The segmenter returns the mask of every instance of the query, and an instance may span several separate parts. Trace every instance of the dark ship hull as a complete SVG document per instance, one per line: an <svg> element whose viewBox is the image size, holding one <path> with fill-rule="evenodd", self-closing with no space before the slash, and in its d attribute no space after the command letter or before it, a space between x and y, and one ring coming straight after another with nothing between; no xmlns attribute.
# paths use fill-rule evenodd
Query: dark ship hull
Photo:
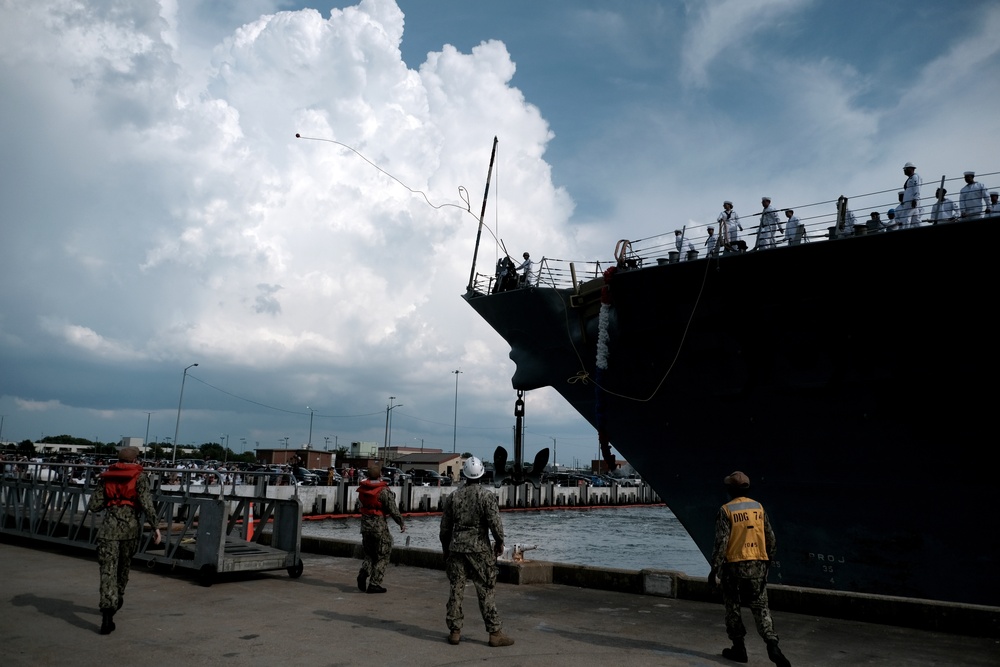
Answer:
<svg viewBox="0 0 1000 667"><path fill-rule="evenodd" d="M993 605L1000 585L997 532L990 522L998 478L990 453L996 446L991 422L998 366L990 334L997 329L991 307L997 278L987 262L970 253L983 250L1000 221L993 218L617 272L612 278L607 370L595 369L600 279L577 290L538 287L491 294L469 289L465 300L510 344L517 367L512 383L516 390L553 386L642 474L682 522L706 557L711 556L715 516L725 498L721 478L736 468L750 474L752 495L766 505L778 537L778 566L772 568L771 582L809 587ZM600 379L603 395L580 374Z"/></svg>

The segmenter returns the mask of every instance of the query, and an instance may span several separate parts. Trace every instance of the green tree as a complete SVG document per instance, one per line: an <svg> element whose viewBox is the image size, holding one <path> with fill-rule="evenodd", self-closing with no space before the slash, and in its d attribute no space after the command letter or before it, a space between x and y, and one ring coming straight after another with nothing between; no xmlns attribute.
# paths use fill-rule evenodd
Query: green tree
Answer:
<svg viewBox="0 0 1000 667"><path fill-rule="evenodd" d="M88 439L71 436L66 434L55 436L45 436L40 441L41 443L52 444L68 444L84 446L94 446L101 443L96 443Z"/></svg>
<svg viewBox="0 0 1000 667"><path fill-rule="evenodd" d="M33 456L36 452L35 447L31 440L26 439L18 443L17 450L18 455Z"/></svg>
<svg viewBox="0 0 1000 667"><path fill-rule="evenodd" d="M223 460L225 457L225 451L222 446L217 443L211 442L206 442L199 446L198 449L203 459L208 460Z"/></svg>
<svg viewBox="0 0 1000 667"><path fill-rule="evenodd" d="M347 446L338 446L335 451L335 456L334 456L332 465L336 468L340 467L340 465L347 457L349 450Z"/></svg>

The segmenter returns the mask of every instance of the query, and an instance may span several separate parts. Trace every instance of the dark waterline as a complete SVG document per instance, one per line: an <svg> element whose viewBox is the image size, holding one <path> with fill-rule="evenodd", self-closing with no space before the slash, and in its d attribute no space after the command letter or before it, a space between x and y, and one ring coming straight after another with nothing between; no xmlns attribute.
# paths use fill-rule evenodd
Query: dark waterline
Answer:
<svg viewBox="0 0 1000 667"><path fill-rule="evenodd" d="M680 571L693 576L707 576L709 568L707 562L668 507L662 506L638 506L634 507L502 512L507 544L537 545L538 549L526 553L526 559L634 570L649 568ZM415 516L406 518L407 532L400 533L397 526L390 521L390 528L395 544L430 549L440 549L438 534L440 516ZM304 522L302 531L305 536L333 538L360 542L360 521L356 519L328 519Z"/></svg>

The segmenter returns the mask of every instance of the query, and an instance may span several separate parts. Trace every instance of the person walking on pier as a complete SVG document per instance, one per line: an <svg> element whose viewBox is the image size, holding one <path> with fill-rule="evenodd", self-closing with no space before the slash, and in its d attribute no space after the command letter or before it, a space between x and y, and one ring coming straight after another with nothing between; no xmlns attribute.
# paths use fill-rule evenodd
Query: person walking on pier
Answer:
<svg viewBox="0 0 1000 667"><path fill-rule="evenodd" d="M743 472L735 471L723 480L731 500L720 508L716 523L715 540L708 583L714 587L721 582L727 632L733 646L723 650L722 655L736 662L747 663L748 659L745 643L746 630L741 617L741 603L750 607L756 623L757 631L766 642L769 659L780 667L790 667L790 661L781 653L768 606L766 582L770 561L776 557L775 536L762 505L746 496L751 481Z"/></svg>
<svg viewBox="0 0 1000 667"><path fill-rule="evenodd" d="M101 634L109 634L115 630L114 615L123 605L123 596L129 577L131 560L138 548L141 533L140 512L154 527L154 544L160 544L161 535L156 523L156 512L152 499L148 478L142 474L143 467L135 462L139 454L139 449L135 447L123 447L118 454L118 461L100 475L99 482L88 503L88 512L105 512L96 540L98 561L100 565L100 600L99 605L102 615Z"/></svg>
<svg viewBox="0 0 1000 667"><path fill-rule="evenodd" d="M394 496L387 483L381 479L382 472L381 465L376 463L368 466L366 479L361 481L358 487L362 518L361 529L364 558L357 580L359 590L372 594L386 593L386 589L381 584L390 558L393 542L385 516L391 517L398 525L401 532L405 532L405 526Z"/></svg>
<svg viewBox="0 0 1000 667"><path fill-rule="evenodd" d="M464 621L462 603L467 579L471 578L476 590L482 616L489 635L488 645L492 647L511 646L515 641L502 632L502 624L495 604L494 593L497 575L496 559L503 551L504 533L496 495L482 485L485 469L481 460L471 456L463 465L462 473L466 480L464 485L445 499L439 535L443 550L450 587L446 618L450 632L448 643L454 645L459 644ZM491 549L490 532L494 541Z"/></svg>

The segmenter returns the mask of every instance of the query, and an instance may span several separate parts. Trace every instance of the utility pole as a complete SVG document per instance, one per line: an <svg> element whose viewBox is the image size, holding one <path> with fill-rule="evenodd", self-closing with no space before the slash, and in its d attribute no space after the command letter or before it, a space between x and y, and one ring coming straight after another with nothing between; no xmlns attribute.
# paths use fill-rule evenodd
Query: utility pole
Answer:
<svg viewBox="0 0 1000 667"><path fill-rule="evenodd" d="M459 369L451 372L455 375L455 392L454 413L453 436L453 453L456 453L457 433L457 415L458 393L458 376L462 373Z"/></svg>

